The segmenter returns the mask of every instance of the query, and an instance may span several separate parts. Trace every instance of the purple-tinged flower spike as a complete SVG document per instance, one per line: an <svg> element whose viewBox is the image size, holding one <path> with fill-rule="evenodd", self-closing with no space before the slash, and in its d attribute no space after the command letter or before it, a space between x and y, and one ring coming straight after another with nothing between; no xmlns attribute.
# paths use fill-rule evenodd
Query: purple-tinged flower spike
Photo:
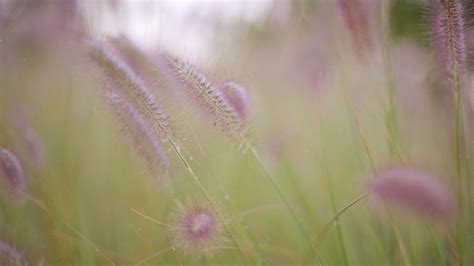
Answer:
<svg viewBox="0 0 474 266"><path fill-rule="evenodd" d="M36 131L32 126L31 119L25 108L22 106L18 105L11 111L11 119L12 127L15 131L15 135L19 137L18 142L21 150L30 163L39 168L45 165L46 160L46 156L44 148L42 143Z"/></svg>
<svg viewBox="0 0 474 266"><path fill-rule="evenodd" d="M162 182L166 183L168 178L169 162L167 157L164 153L161 144L157 138L154 138L153 133L142 116L139 114L133 106L118 94L110 91L107 95L107 100L111 107L112 111L116 114L118 122L121 124L123 132L129 137L133 145L133 146L146 162L148 169L151 175L158 178Z"/></svg>
<svg viewBox="0 0 474 266"><path fill-rule="evenodd" d="M459 0L432 0L432 10L433 14L432 21L432 35L436 56L440 66L450 82L455 82L455 78L459 82L463 82L463 75L465 72L467 53L466 55L465 38L465 29L463 1Z"/></svg>
<svg viewBox="0 0 474 266"><path fill-rule="evenodd" d="M234 109L238 115L240 120L242 124L246 124L248 121L250 113L250 105L248 96L245 90L242 86L237 83L233 82L227 82L219 88L223 95Z"/></svg>
<svg viewBox="0 0 474 266"><path fill-rule="evenodd" d="M111 48L100 42L91 42L89 46L89 53L92 60L101 70L108 89L119 95L133 106L136 110L143 118L154 137L161 142L171 141L173 137L173 129L169 117L162 108L149 89L130 67L126 64L124 60L114 53Z"/></svg>
<svg viewBox="0 0 474 266"><path fill-rule="evenodd" d="M119 55L129 67L133 69L138 76L140 76L141 80L153 91L157 89L161 89L161 87L156 85L159 78L157 75L157 71L153 63L153 60L148 56L146 52L139 47L131 40L125 36L120 36L116 38L111 38L107 43L112 45ZM161 90L158 92L161 94L164 92Z"/></svg>
<svg viewBox="0 0 474 266"><path fill-rule="evenodd" d="M225 241L224 232L224 227L217 213L210 203L198 203L194 202L185 206L179 205L171 220L172 227L170 230L173 238L173 242L176 247L186 253L193 255L211 255L211 250Z"/></svg>
<svg viewBox="0 0 474 266"><path fill-rule="evenodd" d="M368 10L366 4L368 4L360 0L337 0L337 6L345 25L348 30L350 34L356 50L359 56L361 56L370 49L372 45L370 37L370 32L368 20Z"/></svg>
<svg viewBox="0 0 474 266"><path fill-rule="evenodd" d="M438 182L435 177L423 171L412 168L398 167L389 169L379 173L371 182L369 186L369 190L372 194L372 198L375 203L383 202L389 205L401 207L412 211L416 213L434 218L445 219L451 217L454 211L454 197L451 192Z"/></svg>
<svg viewBox="0 0 474 266"><path fill-rule="evenodd" d="M203 111L211 117L213 124L221 128L226 133L231 136L240 134L243 130L243 126L240 121L238 113L224 96L222 92L215 87L207 76L202 73L196 66L186 62L179 58L170 54L160 54L158 63L160 67L173 83L182 89Z"/></svg>
<svg viewBox="0 0 474 266"><path fill-rule="evenodd" d="M22 167L19 161L15 155L6 149L0 148L0 175L3 179L5 184L14 198L21 202L26 199L26 191L27 187L26 178Z"/></svg>
<svg viewBox="0 0 474 266"><path fill-rule="evenodd" d="M0 265L5 266L27 266L28 264L26 258L24 258L23 254L13 247L4 242L0 241Z"/></svg>

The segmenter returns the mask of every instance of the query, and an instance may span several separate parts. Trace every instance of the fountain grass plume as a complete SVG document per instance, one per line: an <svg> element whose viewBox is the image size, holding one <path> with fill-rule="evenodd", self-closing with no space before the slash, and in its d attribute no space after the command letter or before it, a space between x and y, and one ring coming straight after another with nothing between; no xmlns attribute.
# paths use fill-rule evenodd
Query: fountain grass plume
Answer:
<svg viewBox="0 0 474 266"><path fill-rule="evenodd" d="M214 204L211 197L192 168L188 160L184 155L178 142L175 140L172 128L168 117L161 108L153 95L129 66L115 53L113 53L111 48L102 43L94 41L89 44L89 53L92 60L103 72L105 81L108 85L107 88L115 88L115 92L119 94L130 103L143 118L154 136L162 142L167 142L174 151L192 178L211 204L218 215L219 218L222 222L222 218ZM247 261L240 245L228 226L224 225L226 231L231 237L232 241L245 263Z"/></svg>
<svg viewBox="0 0 474 266"><path fill-rule="evenodd" d="M20 202L26 201L27 196L26 192L27 188L27 181L22 167L17 157L13 153L6 149L0 147L0 176L2 176L5 184L8 188L8 190L14 198Z"/></svg>
<svg viewBox="0 0 474 266"><path fill-rule="evenodd" d="M360 0L337 0L337 7L346 27L350 34L358 56L362 57L366 51L370 50L372 43L371 45L370 33L369 29L367 4Z"/></svg>
<svg viewBox="0 0 474 266"><path fill-rule="evenodd" d="M432 0L432 31L431 33L435 51L439 66L443 71L451 86L455 85L454 83L462 81L462 77L465 72L467 55L465 44L465 29L463 1L459 0Z"/></svg>
<svg viewBox="0 0 474 266"><path fill-rule="evenodd" d="M194 100L213 120L214 125L218 126L225 132L233 138L239 139L246 150L250 150L250 152L254 157L257 163L262 169L265 175L280 198L284 202L287 209L301 233L303 237L311 247L317 260L319 259L310 237L307 231L299 220L298 216L277 182L265 167L257 151L247 138L245 130L246 130L244 121L240 119L238 112L235 107L231 104L222 91L216 88L210 80L195 66L186 62L179 58L168 53L160 53L157 65L169 78L173 84L180 88ZM190 168L190 174L195 175Z"/></svg>
<svg viewBox="0 0 474 266"><path fill-rule="evenodd" d="M113 49L100 42L91 42L89 45L89 54L92 60L99 68L102 71L104 80L107 85L106 88L114 88L115 92L120 95L130 103L143 118L153 135L161 142L169 141L174 136L173 129L170 119L153 95L150 90L129 66L117 54L112 51Z"/></svg>
<svg viewBox="0 0 474 266"><path fill-rule="evenodd" d="M237 136L243 132L243 125L238 113L224 95L198 67L187 62L180 58L169 53L161 53L159 56L158 65L173 84L180 88L199 106L201 110L211 118L213 124L219 127L222 131L231 136Z"/></svg>
<svg viewBox="0 0 474 266"><path fill-rule="evenodd" d="M246 92L243 86L242 86L236 82L225 82L220 88L219 86L219 91L221 91L224 97L234 109L238 116L242 125L247 124L250 114L250 101Z"/></svg>
<svg viewBox="0 0 474 266"><path fill-rule="evenodd" d="M370 181L368 189L375 204L384 202L389 206L395 206L410 210L417 214L433 218L444 219L450 219L454 213L454 195L433 176L426 172L418 169L407 167L394 167L380 172Z"/></svg>
<svg viewBox="0 0 474 266"><path fill-rule="evenodd" d="M443 70L446 84L453 90L454 112L454 136L455 170L457 178L457 191L458 217L457 222L459 251L462 265L464 260L465 227L464 222L465 209L468 201L465 200L465 180L463 180L461 165L461 145L464 141L463 99L462 95L465 82L466 62L467 54L466 56L465 38L464 1L460 0L432 0L432 37L436 56L438 60L439 67Z"/></svg>
<svg viewBox="0 0 474 266"><path fill-rule="evenodd" d="M134 147L143 158L151 175L158 178L162 182L166 183L168 181L169 161L163 150L159 139L155 138L152 131L148 126L145 120L129 102L117 93L109 92L107 95L107 101L111 107L112 111L116 114L118 122L121 124L123 132L129 137Z"/></svg>
<svg viewBox="0 0 474 266"><path fill-rule="evenodd" d="M2 241L0 241L0 265L5 266L27 266L28 264L27 260L26 259L22 253L12 246Z"/></svg>
<svg viewBox="0 0 474 266"><path fill-rule="evenodd" d="M46 155L44 147L36 131L33 127L31 122L31 118L25 107L21 105L16 105L11 111L11 116L10 116L12 127L15 131L15 135L18 139L18 143L22 151L21 155L24 155L25 158L36 167L39 168L43 167L46 162Z"/></svg>
<svg viewBox="0 0 474 266"><path fill-rule="evenodd" d="M226 239L224 233L224 220L220 219L217 212L210 202L197 202L193 201L185 205L181 204L178 204L177 208L171 217L171 223L170 231L174 245L183 252L192 255L203 255L210 256L212 255L211 251L226 242Z"/></svg>

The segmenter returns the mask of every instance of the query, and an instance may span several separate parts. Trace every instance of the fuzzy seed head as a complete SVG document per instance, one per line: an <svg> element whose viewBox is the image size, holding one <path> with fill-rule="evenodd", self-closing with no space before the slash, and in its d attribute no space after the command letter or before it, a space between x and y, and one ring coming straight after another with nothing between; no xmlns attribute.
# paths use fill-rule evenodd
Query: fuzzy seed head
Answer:
<svg viewBox="0 0 474 266"><path fill-rule="evenodd" d="M111 90L120 95L133 106L137 112L141 115L156 138L163 142L169 141L173 136L173 129L169 117L160 105L150 90L129 66L125 62L125 61L112 51L112 48L108 47L104 44L99 42L92 42L89 46L90 57L102 72L107 89Z"/></svg>
<svg viewBox="0 0 474 266"><path fill-rule="evenodd" d="M454 82L455 79L461 79L465 71L466 59L467 57L465 43L465 35L464 14L463 1L459 0L432 0L432 7L433 16L432 21L432 35L436 56L438 60L440 68L443 70L449 82Z"/></svg>
<svg viewBox="0 0 474 266"><path fill-rule="evenodd" d="M366 4L364 1L358 0L337 0L337 6L345 25L348 30L350 34L355 47L358 54L360 56L369 49L370 49L371 45L369 26L368 19L368 12Z"/></svg>
<svg viewBox="0 0 474 266"><path fill-rule="evenodd" d="M43 144L40 139L36 131L32 126L31 119L27 111L23 106L18 105L11 111L11 120L12 126L18 138L19 145L23 153L30 163L39 168L44 166L46 160L46 155Z"/></svg>
<svg viewBox="0 0 474 266"><path fill-rule="evenodd" d="M241 123L244 124L247 122L250 114L250 105L248 96L244 88L237 83L233 82L227 82L219 89L222 93L224 97L230 104L234 109L238 115Z"/></svg>
<svg viewBox="0 0 474 266"><path fill-rule="evenodd" d="M0 241L0 265L5 266L27 266L28 264L27 260L24 257L22 253L21 253L13 247L4 242Z"/></svg>
<svg viewBox="0 0 474 266"><path fill-rule="evenodd" d="M454 198L452 194L431 175L418 169L400 167L386 170L378 174L369 186L369 190L372 194L375 203L383 202L393 206L400 207L411 210L415 213L435 218L448 218L453 214Z"/></svg>
<svg viewBox="0 0 474 266"><path fill-rule="evenodd" d="M174 226L171 230L173 238L174 244L184 252L193 255L211 255L210 250L224 241L223 232L223 225L219 218L217 213L209 203L192 203L185 207L181 206L176 212L172 219L172 223Z"/></svg>
<svg viewBox="0 0 474 266"><path fill-rule="evenodd" d="M212 119L212 123L220 128L229 135L238 135L243 130L243 126L240 121L238 113L224 96L222 92L215 87L206 75L201 72L196 66L190 64L175 56L168 54L164 54L160 56L160 66L171 81L185 92L200 108L200 109Z"/></svg>
<svg viewBox="0 0 474 266"><path fill-rule="evenodd" d="M25 200L26 194L26 178L24 174L23 169L19 161L15 155L6 149L0 148L0 176L3 177L4 182L15 199L21 201Z"/></svg>
<svg viewBox="0 0 474 266"><path fill-rule="evenodd" d="M168 159L162 149L162 146L158 139L154 137L153 132L149 127L144 119L131 104L117 93L109 92L107 95L107 100L112 110L116 115L117 119L120 124L125 135L129 137L133 146L146 162L149 171L152 176L157 177L161 182L166 182L168 177L169 163Z"/></svg>

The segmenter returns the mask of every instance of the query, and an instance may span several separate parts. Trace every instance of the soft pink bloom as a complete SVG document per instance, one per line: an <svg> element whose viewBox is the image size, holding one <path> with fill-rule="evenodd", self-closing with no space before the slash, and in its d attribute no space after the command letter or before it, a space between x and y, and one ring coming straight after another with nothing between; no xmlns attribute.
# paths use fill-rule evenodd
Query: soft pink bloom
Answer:
<svg viewBox="0 0 474 266"><path fill-rule="evenodd" d="M363 55L372 47L370 29L368 21L369 21L369 9L366 2L362 0L337 0L337 5L342 18L346 27L350 34L356 50L359 56Z"/></svg>
<svg viewBox="0 0 474 266"><path fill-rule="evenodd" d="M0 265L5 266L27 266L28 264L27 260L26 259L23 254L12 246L4 242L0 241Z"/></svg>
<svg viewBox="0 0 474 266"><path fill-rule="evenodd" d="M369 189L372 194L375 203L380 203L380 201L388 205L400 207L411 210L416 213L432 217L441 218L448 218L453 214L454 208L454 195L434 177L428 173L414 168L396 167L381 172L370 182Z"/></svg>
<svg viewBox="0 0 474 266"><path fill-rule="evenodd" d="M219 218L217 213L211 205L210 203L193 203L186 206L181 206L176 212L172 220L173 228L170 230L173 236L174 244L183 251L187 253L196 255L201 254L209 255L212 248L217 247L223 240L223 225Z"/></svg>
<svg viewBox="0 0 474 266"><path fill-rule="evenodd" d="M250 113L250 104L248 96L245 90L242 86L235 82L228 82L223 85L219 89L223 94L223 95L234 109L237 113L240 119L242 124L247 123Z"/></svg>
<svg viewBox="0 0 474 266"><path fill-rule="evenodd" d="M22 153L28 160L31 163L36 167L41 167L45 165L46 159L46 155L43 144L40 139L35 129L33 128L30 115L23 106L18 105L12 110L11 117L12 128L15 130L15 136L17 136L17 141L20 147Z"/></svg>
<svg viewBox="0 0 474 266"><path fill-rule="evenodd" d="M26 178L21 165L19 161L15 155L8 150L0 148L0 175L3 179L5 184L8 186L9 192L13 195L15 199L19 200L20 202L24 200L26 196L26 191L27 187Z"/></svg>

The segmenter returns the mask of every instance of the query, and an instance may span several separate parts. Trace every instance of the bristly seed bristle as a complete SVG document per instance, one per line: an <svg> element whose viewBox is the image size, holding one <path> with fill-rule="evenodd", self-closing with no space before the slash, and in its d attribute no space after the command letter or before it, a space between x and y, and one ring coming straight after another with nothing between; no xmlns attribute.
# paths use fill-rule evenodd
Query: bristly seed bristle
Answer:
<svg viewBox="0 0 474 266"><path fill-rule="evenodd" d="M133 106L117 93L109 92L107 95L107 101L111 107L112 111L117 115L118 121L121 124L123 132L129 137L134 147L142 156L146 162L148 168L151 175L158 178L163 182L167 182L169 167L169 162L167 157L163 151L161 144L154 136L143 117L137 112Z"/></svg>
<svg viewBox="0 0 474 266"><path fill-rule="evenodd" d="M123 129L131 139L135 147L144 158L147 163L149 171L153 176L158 177L163 181L167 181L169 165L168 160L162 149L162 144L169 142L173 142L173 129L168 116L161 107L154 96L137 75L113 49L102 43L98 42L92 42L89 47L90 55L93 61L103 73L103 77L105 81L106 96L109 103L119 119Z"/></svg>
<svg viewBox="0 0 474 266"><path fill-rule="evenodd" d="M454 82L455 80L462 81L465 70L466 58L465 35L464 12L463 4L461 0L434 0L432 8L433 15L432 22L432 37L437 58L440 66L443 70L449 82Z"/></svg>
<svg viewBox="0 0 474 266"><path fill-rule="evenodd" d="M99 42L92 42L90 46L90 55L93 60L99 67L103 73L108 88L114 88L115 92L119 94L131 104L142 116L149 126L153 133L161 142L165 142L169 140L173 137L173 128L168 115L163 110L149 89L145 86L143 82L129 66L116 54L112 52L112 49Z"/></svg>
<svg viewBox="0 0 474 266"><path fill-rule="evenodd" d="M238 115L239 118L242 125L246 124L248 121L250 113L250 105L248 96L244 88L239 84L235 82L227 82L222 85L219 89L222 93L224 97L234 109Z"/></svg>
<svg viewBox="0 0 474 266"><path fill-rule="evenodd" d="M174 84L181 88L202 110L205 113L209 115L212 119L213 124L217 126L230 136L235 136L241 134L243 130L243 125L236 111L224 96L214 85L206 75L205 75L195 66L186 62L179 58L170 54L161 54L159 58L160 60L159 65Z"/></svg>
<svg viewBox="0 0 474 266"><path fill-rule="evenodd" d="M212 249L217 247L226 241L224 234L224 224L219 218L217 211L211 204L210 202L191 202L185 205L178 204L177 209L171 217L171 225L170 232L172 235L174 245L183 252L192 255L201 255L212 256Z"/></svg>

